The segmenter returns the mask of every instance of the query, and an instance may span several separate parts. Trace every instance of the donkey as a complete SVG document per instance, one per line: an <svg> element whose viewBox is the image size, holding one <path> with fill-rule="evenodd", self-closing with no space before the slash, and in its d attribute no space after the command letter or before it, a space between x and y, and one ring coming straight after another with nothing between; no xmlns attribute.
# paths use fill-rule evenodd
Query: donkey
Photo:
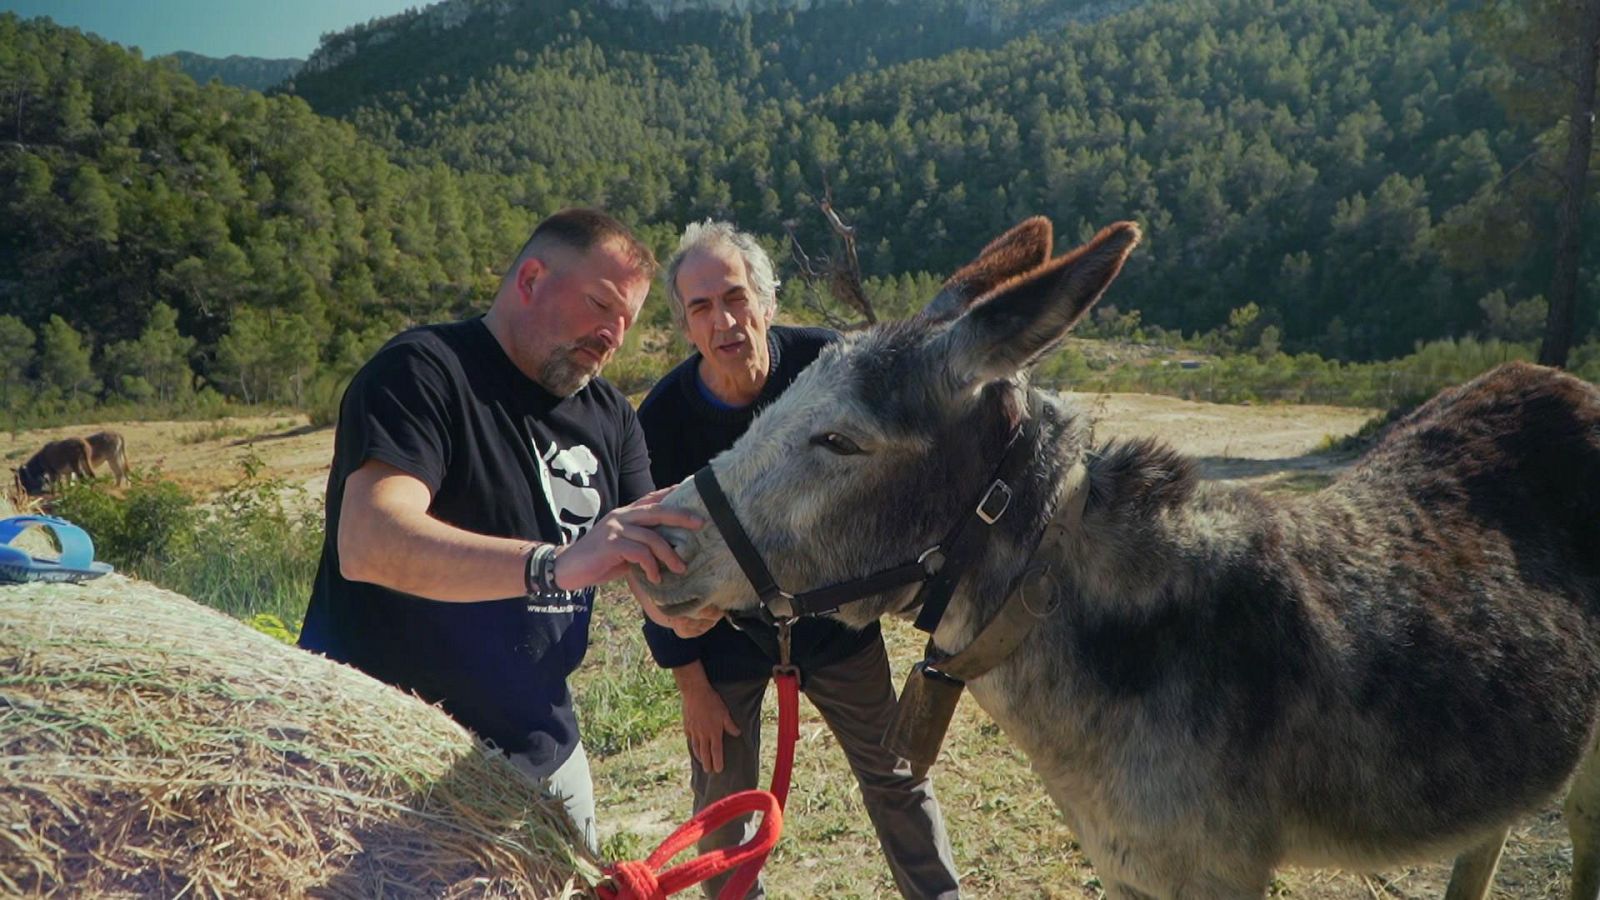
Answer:
<svg viewBox="0 0 1600 900"><path fill-rule="evenodd" d="M15 485L26 496L35 496L56 488L59 484L75 479L86 479L92 477L92 469L89 462L90 450L88 443L82 438L67 438L47 443L21 467L14 470Z"/></svg>
<svg viewBox="0 0 1600 900"><path fill-rule="evenodd" d="M103 462L108 465L113 474L115 484L120 486L125 483L129 466L126 454L124 437L118 432L112 431L99 431L85 437L89 450L89 461L91 469Z"/></svg>
<svg viewBox="0 0 1600 900"><path fill-rule="evenodd" d="M831 347L709 468L723 495L777 584L791 591L849 582L922 555L979 501L1008 445L1021 452L1022 468L985 553L967 569L931 639L938 653L962 651L1034 566L1050 567L1026 607L1038 619L1009 656L969 685L977 702L1027 755L1114 899L1263 897L1279 865L1372 869L1462 851L1450 897L1484 897L1508 826L1570 788L1565 812L1574 845L1574 898L1600 894L1600 778L1590 757L1600 703L1600 391L1576 378L1528 364L1509 364L1436 397L1407 417L1345 475L1317 494L1270 498L1249 487L1202 482L1192 462L1154 439L1092 442L1090 421L1077 405L1029 387L1028 368L1058 344L1112 282L1141 235L1132 223L1115 224L1069 255L1050 260L1048 223L1017 239L1004 238L953 277L921 315L856 334ZM642 589L668 614L755 608L758 599L721 530L709 523L701 530L659 529L689 566ZM831 614L852 626L919 611L912 587L897 587L846 604ZM704 492L689 480L665 503L705 513Z"/></svg>

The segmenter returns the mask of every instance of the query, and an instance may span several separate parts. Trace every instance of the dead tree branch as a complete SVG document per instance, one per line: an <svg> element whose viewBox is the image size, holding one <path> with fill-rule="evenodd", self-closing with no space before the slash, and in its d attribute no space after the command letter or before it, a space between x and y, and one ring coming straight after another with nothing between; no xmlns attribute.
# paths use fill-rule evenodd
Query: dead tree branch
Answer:
<svg viewBox="0 0 1600 900"><path fill-rule="evenodd" d="M788 220L783 223L789 240L791 255L802 281L813 285L826 279L826 265L820 265L805 253L795 233L796 221ZM803 297L803 304L820 317L826 326L835 330L849 330L859 327L860 323L855 322L840 315L828 304L824 303L818 293L808 290Z"/></svg>
<svg viewBox="0 0 1600 900"><path fill-rule="evenodd" d="M877 323L878 319L864 289L856 243L856 228L843 221L834 208L829 181L824 174L824 195L816 204L827 220L833 235L831 254L824 256L811 256L804 251L795 233L795 222L791 220L784 223L793 256L800 278L808 284L825 284L829 295L841 304L859 314L865 322L853 322L828 309L814 294L806 304L821 314L831 328L847 330Z"/></svg>

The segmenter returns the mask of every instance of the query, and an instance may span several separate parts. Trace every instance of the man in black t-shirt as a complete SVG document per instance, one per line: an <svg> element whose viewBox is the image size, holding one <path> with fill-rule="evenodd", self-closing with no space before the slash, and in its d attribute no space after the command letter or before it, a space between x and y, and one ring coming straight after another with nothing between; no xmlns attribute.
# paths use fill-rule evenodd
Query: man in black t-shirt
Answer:
<svg viewBox="0 0 1600 900"><path fill-rule="evenodd" d="M690 224L666 273L675 321L698 350L661 380L640 407L639 419L650 449L653 481L664 486L684 480L737 440L758 413L779 396L837 335L825 329L773 326L777 284L769 258L752 237L725 223ZM879 742L896 706L880 625L853 632L833 619L802 619L792 626L791 645L804 690L840 742L860 786L864 802L900 892L909 899L958 897L958 882L940 810L928 778L918 778ZM757 620L740 619L738 629L727 621L694 638L647 620L645 634L657 663L672 670L682 701L696 812L726 795L757 786L761 704L778 654L776 629ZM702 851L739 842L741 824L735 822L700 841ZM703 883L707 896L716 896L726 876ZM763 895L758 883L751 896Z"/></svg>
<svg viewBox="0 0 1600 900"><path fill-rule="evenodd" d="M597 375L615 353L643 304L655 266L652 254L620 222L594 210L565 210L540 223L503 279L486 316L408 330L390 341L355 376L342 401L327 492L325 545L300 640L300 644L440 704L456 720L509 754L514 764L558 793L593 847L593 791L566 680L585 654L594 585L619 577L636 565L653 581L662 566L681 572L684 564L650 526L677 522L682 514L656 506L642 434L626 398Z"/></svg>

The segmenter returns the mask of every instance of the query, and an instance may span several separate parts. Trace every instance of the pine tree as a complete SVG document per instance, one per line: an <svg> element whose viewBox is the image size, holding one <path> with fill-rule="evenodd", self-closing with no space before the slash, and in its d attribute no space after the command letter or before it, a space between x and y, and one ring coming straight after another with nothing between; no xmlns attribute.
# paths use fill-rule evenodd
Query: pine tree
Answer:
<svg viewBox="0 0 1600 900"><path fill-rule="evenodd" d="M55 388L69 404L78 405L89 399L101 387L92 369L90 352L79 333L59 315L52 315L42 330L38 358L40 379L45 385Z"/></svg>
<svg viewBox="0 0 1600 900"><path fill-rule="evenodd" d="M10 410L15 409L31 385L26 374L34 359L35 335L20 319L9 315L0 315L0 409Z"/></svg>

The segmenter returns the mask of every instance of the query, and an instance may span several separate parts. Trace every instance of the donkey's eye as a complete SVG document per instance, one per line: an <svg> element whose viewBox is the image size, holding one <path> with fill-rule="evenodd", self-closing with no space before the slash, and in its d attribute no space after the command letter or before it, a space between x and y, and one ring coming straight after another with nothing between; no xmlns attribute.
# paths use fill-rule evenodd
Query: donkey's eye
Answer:
<svg viewBox="0 0 1600 900"><path fill-rule="evenodd" d="M827 432L811 437L811 443L824 448L838 455L845 456L862 454L866 452L850 438L837 432Z"/></svg>

